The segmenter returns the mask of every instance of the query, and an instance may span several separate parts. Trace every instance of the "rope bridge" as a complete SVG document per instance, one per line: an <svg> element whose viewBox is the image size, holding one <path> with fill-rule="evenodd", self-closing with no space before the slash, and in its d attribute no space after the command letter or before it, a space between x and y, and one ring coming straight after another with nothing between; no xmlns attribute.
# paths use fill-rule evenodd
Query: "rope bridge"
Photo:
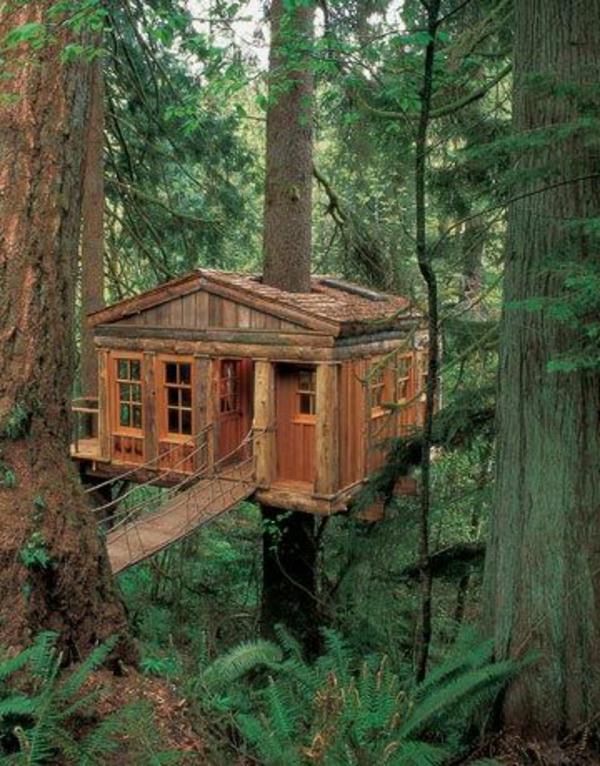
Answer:
<svg viewBox="0 0 600 766"><path fill-rule="evenodd" d="M257 434L253 429L232 452L215 462L210 459L212 452L212 426L208 425L194 440L194 449L171 468L126 492L116 499L95 508L93 512L99 516L99 526L105 532L110 563L114 575L174 544L253 494L256 489L255 474L254 441ZM197 455L198 468L191 474L185 474L173 487L159 492L155 485L168 473L177 473L178 465ZM136 468L88 489L87 493L123 481L141 468ZM142 495L142 500L134 501L135 494Z"/></svg>

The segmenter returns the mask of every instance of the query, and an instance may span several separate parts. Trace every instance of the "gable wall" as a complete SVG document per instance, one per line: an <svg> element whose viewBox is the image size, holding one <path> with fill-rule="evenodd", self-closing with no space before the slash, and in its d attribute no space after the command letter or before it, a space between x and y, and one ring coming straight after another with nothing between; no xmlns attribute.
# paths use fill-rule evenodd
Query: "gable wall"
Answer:
<svg viewBox="0 0 600 766"><path fill-rule="evenodd" d="M286 321L268 313L256 310L225 298L202 291L174 298L169 301L120 320L114 323L149 327L166 327L195 329L224 328L256 329L292 331L301 331L305 329L300 325Z"/></svg>

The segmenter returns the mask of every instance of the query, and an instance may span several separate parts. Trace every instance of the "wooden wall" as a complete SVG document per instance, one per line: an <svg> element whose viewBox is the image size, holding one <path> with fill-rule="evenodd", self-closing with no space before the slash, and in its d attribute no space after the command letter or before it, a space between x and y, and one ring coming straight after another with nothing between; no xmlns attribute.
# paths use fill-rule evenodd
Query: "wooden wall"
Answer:
<svg viewBox="0 0 600 766"><path fill-rule="evenodd" d="M363 383L367 366L366 359L358 359L342 363L340 377L340 480L343 488L363 479L365 475L365 453L366 431L365 408L365 391Z"/></svg>
<svg viewBox="0 0 600 766"><path fill-rule="evenodd" d="M136 315L131 316L114 323L150 327L166 327L196 329L227 328L296 331L305 330L301 326L281 319L266 312L256 310L226 298L203 291L173 298L164 303L145 310Z"/></svg>

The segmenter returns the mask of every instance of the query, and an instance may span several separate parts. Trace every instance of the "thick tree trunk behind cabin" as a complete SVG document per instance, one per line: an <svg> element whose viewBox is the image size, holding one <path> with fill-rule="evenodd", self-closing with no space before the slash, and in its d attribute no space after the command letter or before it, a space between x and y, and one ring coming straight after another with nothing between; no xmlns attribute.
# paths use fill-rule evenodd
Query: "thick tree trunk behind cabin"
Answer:
<svg viewBox="0 0 600 766"><path fill-rule="evenodd" d="M93 65L91 105L88 127L84 177L82 213L81 254L81 345L80 360L82 392L84 396L98 396L98 367L97 356L93 342L93 334L87 324L86 317L89 313L98 310L104 306L104 178L103 155L104 121L104 99L102 58L96 58Z"/></svg>
<svg viewBox="0 0 600 766"><path fill-rule="evenodd" d="M517 193L548 189L513 203L510 210L502 326L498 412L498 461L494 517L486 567L488 626L494 638L497 658L521 657L529 652L538 653L539 660L510 685L503 704L503 722L522 734L550 738L594 720L600 708L600 378L598 371L547 372L548 361L561 352L577 351L582 337L546 309L528 310L521 303L529 299L565 297L557 266L598 266L600 247L597 230L585 225L600 216L600 151L597 129L580 128L553 134L552 126L571 124L586 114L599 114L600 48L600 0L566 3L562 0L524 0L516 4L516 32L514 106L515 129L525 137L547 137L546 145L520 151L518 166L522 184Z"/></svg>
<svg viewBox="0 0 600 766"><path fill-rule="evenodd" d="M313 80L310 68L310 49L313 38L314 6L298 7L291 11L284 11L284 0L273 0L270 11L272 36L270 58L269 104L267 114L265 201L264 208L264 235L263 244L264 280L267 284L291 292L310 292L312 185L312 114Z"/></svg>
<svg viewBox="0 0 600 766"><path fill-rule="evenodd" d="M66 65L60 59L66 43L75 41L50 13L55 2L29 2L15 8L2 26L1 34L26 23L46 23L57 36L39 51L20 48L10 52L11 77L0 79L0 332L0 644L22 645L43 628L58 631L67 657L77 657L89 651L97 641L114 634L125 635L126 619L113 585L105 551L88 504L69 458L69 404L73 372L73 337L74 287L78 254L84 145L91 87L90 67L82 57Z"/></svg>

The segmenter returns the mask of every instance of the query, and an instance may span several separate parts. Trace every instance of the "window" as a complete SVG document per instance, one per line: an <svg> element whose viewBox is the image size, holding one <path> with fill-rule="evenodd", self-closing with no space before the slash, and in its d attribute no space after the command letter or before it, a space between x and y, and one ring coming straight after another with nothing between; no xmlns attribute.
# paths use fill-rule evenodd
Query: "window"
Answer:
<svg viewBox="0 0 600 766"><path fill-rule="evenodd" d="M313 418L316 414L316 374L315 370L309 369L298 370L297 376L296 399L296 414L301 417L306 417Z"/></svg>
<svg viewBox="0 0 600 766"><path fill-rule="evenodd" d="M371 373L369 379L369 392L372 415L378 415L383 413L383 403L385 399L386 385L386 375L387 367L380 358L372 361Z"/></svg>
<svg viewBox="0 0 600 766"><path fill-rule="evenodd" d="M219 397L221 414L237 413L240 409L240 363L236 360L223 360L221 363L220 386Z"/></svg>
<svg viewBox="0 0 600 766"><path fill-rule="evenodd" d="M142 405L141 360L133 358L117 358L116 363L116 385L118 424L120 428L141 430L143 426Z"/></svg>
<svg viewBox="0 0 600 766"><path fill-rule="evenodd" d="M396 397L398 402L402 402L408 400L409 390L409 385L412 363L412 355L408 355L398 356L396 363Z"/></svg>
<svg viewBox="0 0 600 766"><path fill-rule="evenodd" d="M429 362L428 358L428 354L426 351L418 353L418 389L421 396L421 400L425 401L428 376L428 366Z"/></svg>
<svg viewBox="0 0 600 766"><path fill-rule="evenodd" d="M192 435L192 375L190 362L166 361L164 365L164 382L166 398L166 432L171 435Z"/></svg>

